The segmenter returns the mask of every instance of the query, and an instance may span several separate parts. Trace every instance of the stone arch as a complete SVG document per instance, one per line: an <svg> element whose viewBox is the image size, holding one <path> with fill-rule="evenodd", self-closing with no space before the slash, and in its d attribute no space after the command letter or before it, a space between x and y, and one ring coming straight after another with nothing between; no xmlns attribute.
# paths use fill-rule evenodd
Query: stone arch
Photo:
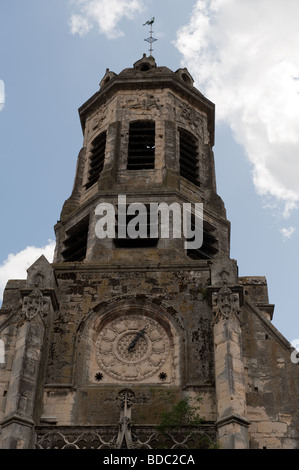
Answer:
<svg viewBox="0 0 299 470"><path fill-rule="evenodd" d="M144 296L121 296L116 299L95 305L78 327L77 333L75 382L78 386L98 386L102 384L130 383L178 385L182 380L184 357L184 330L183 325L176 310L169 306L154 302ZM122 347L122 343L130 341L146 327L149 329L144 333L138 344L139 350L134 351L135 356L126 357L128 344ZM123 365L124 369L123 375L112 369L112 365L119 368ZM129 333L126 329L129 321L134 323ZM103 360L103 348L107 348L106 355ZM110 339L104 341L102 338L111 335ZM132 364L131 375L127 370ZM121 347L125 348L125 351L119 352Z"/></svg>
<svg viewBox="0 0 299 470"><path fill-rule="evenodd" d="M183 68L179 69L175 72L178 77L184 82L189 85L192 85L193 87L194 80L190 73L189 72L186 68Z"/></svg>
<svg viewBox="0 0 299 470"><path fill-rule="evenodd" d="M152 56L146 57L146 54L143 54L143 58L136 62L135 61L134 67L135 69L140 71L142 72L146 72L150 70L152 70L156 68L156 64L155 60Z"/></svg>

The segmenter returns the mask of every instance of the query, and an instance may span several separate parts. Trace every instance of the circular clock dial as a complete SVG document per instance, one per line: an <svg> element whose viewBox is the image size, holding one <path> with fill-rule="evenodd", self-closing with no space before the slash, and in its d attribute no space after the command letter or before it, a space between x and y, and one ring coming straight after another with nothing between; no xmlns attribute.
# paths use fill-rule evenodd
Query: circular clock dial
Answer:
<svg viewBox="0 0 299 470"><path fill-rule="evenodd" d="M169 354L170 344L169 338L163 327L155 320L144 316L133 315L129 316L122 316L112 321L101 330L96 344L97 354L97 361L102 370L108 375L114 379L130 381L146 379L154 374L161 368Z"/></svg>
<svg viewBox="0 0 299 470"><path fill-rule="evenodd" d="M149 344L147 340L144 335L137 337L136 333L129 333L124 334L117 342L116 353L120 359L126 362L131 363L136 363L144 359L148 352ZM139 339L135 342L134 342L136 338Z"/></svg>

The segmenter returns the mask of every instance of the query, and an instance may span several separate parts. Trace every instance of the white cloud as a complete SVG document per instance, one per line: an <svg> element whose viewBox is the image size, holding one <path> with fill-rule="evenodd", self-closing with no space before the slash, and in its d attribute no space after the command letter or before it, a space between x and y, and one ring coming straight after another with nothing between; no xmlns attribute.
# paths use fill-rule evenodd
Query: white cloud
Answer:
<svg viewBox="0 0 299 470"><path fill-rule="evenodd" d="M143 9L143 0L75 0L74 2L77 12L72 14L70 21L70 26L72 34L86 35L96 24L100 32L104 34L110 39L118 37L123 35L122 31L118 28L118 23L124 18L132 19L136 13L140 13Z"/></svg>
<svg viewBox="0 0 299 470"><path fill-rule="evenodd" d="M4 108L5 98L5 88L4 81L0 79L0 111Z"/></svg>
<svg viewBox="0 0 299 470"><path fill-rule="evenodd" d="M295 232L296 231L295 227L292 226L288 228L284 228L279 231L281 232L283 239L283 241L289 240Z"/></svg>
<svg viewBox="0 0 299 470"><path fill-rule="evenodd" d="M87 19L78 14L74 14L71 16L70 23L71 33L74 34L78 34L82 36L88 33L92 28L91 24L89 23Z"/></svg>
<svg viewBox="0 0 299 470"><path fill-rule="evenodd" d="M48 244L41 248L30 246L26 248L18 253L14 254L9 254L7 259L0 265L0 300L2 300L3 292L5 287L8 280L13 279L27 279L27 274L26 270L43 254L51 264L54 255L55 241L49 240Z"/></svg>
<svg viewBox="0 0 299 470"><path fill-rule="evenodd" d="M183 63L194 76L198 88L216 104L216 117L229 125L235 138L243 147L253 167L253 179L257 193L272 198L278 202L283 202L285 218L295 208L299 200L299 83L297 79L299 74L299 56L298 52L299 36L298 20L299 14L299 0L279 0L199 0L195 4L189 24L185 25L178 31L176 45L184 58Z"/></svg>

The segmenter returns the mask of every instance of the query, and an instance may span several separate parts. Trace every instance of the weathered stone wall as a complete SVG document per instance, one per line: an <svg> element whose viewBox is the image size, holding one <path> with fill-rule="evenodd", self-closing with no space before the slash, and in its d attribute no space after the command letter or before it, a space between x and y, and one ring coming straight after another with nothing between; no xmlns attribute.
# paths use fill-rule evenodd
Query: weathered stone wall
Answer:
<svg viewBox="0 0 299 470"><path fill-rule="evenodd" d="M56 419L58 425L77 424L116 424L119 413L116 403L118 392L127 387L133 390L137 398L132 418L153 424L158 413L164 409L166 399L169 393L178 398L183 398L182 389L191 395L200 394L203 398L201 410L207 420L215 420L212 326L210 310L205 299L205 288L210 270L172 272L166 271L143 271L98 273L81 270L69 272L63 265L56 265L56 274L59 286L60 310L54 323L44 396L43 420ZM172 324L173 343L170 348L176 348L174 362L175 378L164 383L152 377L143 383L137 382L118 383L105 378L102 382L97 383L87 368L92 367L93 374L100 367L93 364L88 342L84 337L89 338L91 326L106 315L117 316L117 311L122 312L132 308L141 315L147 312L158 320Z"/></svg>
<svg viewBox="0 0 299 470"><path fill-rule="evenodd" d="M23 280L18 281L9 281L4 292L3 306L0 310L0 338L4 343L4 362L0 366L0 423L3 421L5 409L7 401L7 396L11 374L17 336L17 326L20 320L21 304L21 296L20 289L25 287L26 282ZM1 447L1 441L2 427L0 427L0 449Z"/></svg>
<svg viewBox="0 0 299 470"><path fill-rule="evenodd" d="M79 154L73 192L63 207L60 220L55 227L57 241L53 266L42 257L28 269L28 281L10 281L5 289L3 307L0 311L0 337L5 347L5 364L0 364L0 422L3 426L0 447L23 448L33 446L34 426L39 426L40 437L50 429L66 433L59 445L65 445L73 435L79 437L89 429L101 434L106 427L109 436L113 435L121 416L134 424L150 428L159 421L159 414L174 402L186 397L195 400L198 395L202 398L200 413L212 433L217 428L218 438L225 448L299 448L299 418L298 405L299 389L298 366L291 362L292 347L272 326L273 306L269 302L265 277L238 277L237 263L229 258L230 226L221 197L217 196L213 153L214 137L214 105L192 86L193 80L185 68L174 73L165 67L157 67L154 59L145 57L118 75L107 70L99 91L78 110L85 139ZM120 248L112 238L101 240L95 234L97 204L104 201L116 206L118 195L128 195L128 202L203 203L205 235L209 252L190 259L181 238L158 239L156 247ZM155 120L155 169L127 171L129 123L137 120ZM199 174L195 184L180 174L180 129L191 133L198 144L195 151L191 144L191 158L198 158ZM86 190L92 141L104 130L106 134L105 164L97 182ZM82 241L84 256L73 256ZM62 255L68 238L70 258ZM132 356L128 355L131 343L138 344Z"/></svg>
<svg viewBox="0 0 299 470"><path fill-rule="evenodd" d="M135 63L134 69L127 69L117 76L109 71L108 84L113 74L112 81L87 102L80 111L84 135L84 145L78 159L77 172L72 195L65 203L61 216L61 220L56 227L57 246L55 253L55 262L63 261L62 253L67 235L67 231L85 218L89 217L89 232L86 257L87 262L116 263L126 263L127 252L123 257L124 250L117 250L111 239L98 240L95 235L95 207L103 201L117 205L117 195L123 194L128 196L128 203L139 202L146 204L152 202L181 203L187 202L204 204L204 220L215 229L215 236L218 241L218 250L229 255L230 224L227 220L223 203L216 192L214 165L212 149L214 137L214 124L211 120L215 107L193 87L191 77L186 82L181 76L187 77L188 73L179 71L175 74L168 69L150 64L148 73L143 74ZM127 166L130 123L139 120L150 120L155 122L155 169L127 171ZM197 186L180 176L180 150L179 135L180 129L190 132L197 140L198 167L199 173ZM176 249L175 256L182 261L187 257L182 241L170 239L166 240L159 239L158 249L162 249L159 255L156 250L145 250L141 254L138 249L134 254L135 262L141 262L145 252L146 259L156 262L168 262ZM104 167L97 183L86 189L85 185L88 180L92 143L95 137L105 131L107 134ZM134 77L139 79L138 84L133 82ZM105 80L100 83L106 84Z"/></svg>
<svg viewBox="0 0 299 470"><path fill-rule="evenodd" d="M248 418L251 423L249 430L251 448L284 449L299 449L299 417L298 404L299 394L298 365L291 362L291 354L293 350L290 345L274 327L252 303L247 303L245 307L243 319L244 323L242 328L243 336L243 352L246 377L247 413Z"/></svg>

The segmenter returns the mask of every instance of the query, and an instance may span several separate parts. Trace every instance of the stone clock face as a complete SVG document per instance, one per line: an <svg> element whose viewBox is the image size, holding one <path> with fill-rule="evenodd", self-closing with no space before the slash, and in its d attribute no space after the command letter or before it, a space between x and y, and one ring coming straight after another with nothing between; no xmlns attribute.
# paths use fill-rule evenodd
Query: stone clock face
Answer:
<svg viewBox="0 0 299 470"><path fill-rule="evenodd" d="M141 380L149 378L159 371L163 365L169 354L170 346L169 338L163 327L156 321L150 318L143 316L134 315L120 317L112 321L102 329L96 344L97 357L97 361L102 371L114 379L130 381Z"/></svg>

